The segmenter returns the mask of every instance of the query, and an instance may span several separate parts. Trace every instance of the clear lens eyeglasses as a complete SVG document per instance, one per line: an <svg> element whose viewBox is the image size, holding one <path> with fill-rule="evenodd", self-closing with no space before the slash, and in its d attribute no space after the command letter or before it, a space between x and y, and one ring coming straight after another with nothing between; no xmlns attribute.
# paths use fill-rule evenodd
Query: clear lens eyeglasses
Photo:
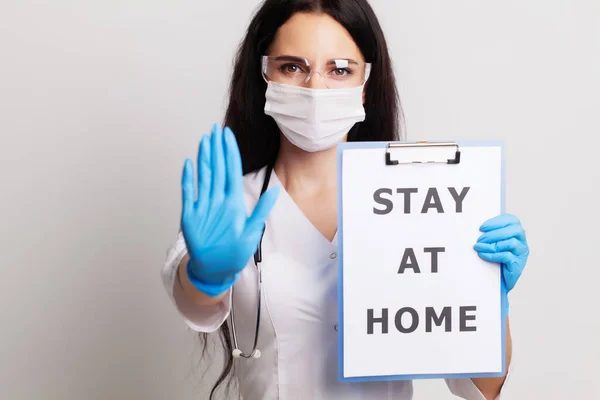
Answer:
<svg viewBox="0 0 600 400"><path fill-rule="evenodd" d="M371 63L366 63L348 59L336 59L330 60L325 64L325 68L321 70L313 69L308 60L300 57L281 55L283 56L262 56L262 73L263 77L267 82L271 81L279 83L297 86L305 85L315 74L319 74L323 82L327 88L354 88L362 85L368 80L371 70Z"/></svg>

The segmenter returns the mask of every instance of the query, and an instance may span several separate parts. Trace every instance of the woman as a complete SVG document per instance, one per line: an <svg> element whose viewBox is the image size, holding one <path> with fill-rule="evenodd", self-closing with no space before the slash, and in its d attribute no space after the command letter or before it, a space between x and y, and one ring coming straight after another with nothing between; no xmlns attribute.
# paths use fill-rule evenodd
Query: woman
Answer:
<svg viewBox="0 0 600 400"><path fill-rule="evenodd" d="M183 204L180 234L169 250L163 273L166 288L187 324L203 336L219 329L228 359L226 365L212 391L211 398L217 388L235 374L244 400L275 399L412 399L412 382L340 383L337 378L336 261L336 144L342 141L398 141L399 107L390 58L380 26L367 0L266 0L253 18L237 56L230 89L230 99L223 130L215 124L211 134L202 138L197 161L197 195L192 161L186 160L182 180ZM500 263L508 291L514 286L524 266L528 252L523 230L515 217L504 215L492 219L482 226L483 235L475 247L483 259ZM445 380L451 391L466 400L495 399L503 386L504 378ZM255 261L262 261L262 291L259 335L255 344L259 284ZM233 302L238 346L233 345L230 308ZM241 355L240 349L250 352L254 347L261 350ZM506 346L510 363L510 338ZM255 254L260 240L261 252Z"/></svg>

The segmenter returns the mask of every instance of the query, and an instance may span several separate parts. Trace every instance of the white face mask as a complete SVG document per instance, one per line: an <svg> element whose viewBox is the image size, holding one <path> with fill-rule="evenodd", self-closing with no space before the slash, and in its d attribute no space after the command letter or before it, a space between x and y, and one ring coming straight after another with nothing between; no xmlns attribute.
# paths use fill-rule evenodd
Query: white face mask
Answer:
<svg viewBox="0 0 600 400"><path fill-rule="evenodd" d="M363 104L363 91L364 85L354 88L336 89L313 89L296 86L281 84L269 81L266 93L265 113L274 119L281 131L292 144L306 151L312 152L324 150L332 147L339 143L354 125L358 122L364 121L365 115Z"/></svg>

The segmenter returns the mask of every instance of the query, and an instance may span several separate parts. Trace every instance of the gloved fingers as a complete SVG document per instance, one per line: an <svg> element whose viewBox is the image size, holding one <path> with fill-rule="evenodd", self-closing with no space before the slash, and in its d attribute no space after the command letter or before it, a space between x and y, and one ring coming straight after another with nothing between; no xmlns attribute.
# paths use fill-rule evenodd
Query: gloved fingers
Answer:
<svg viewBox="0 0 600 400"><path fill-rule="evenodd" d="M511 225L516 225L520 224L520 220L516 216L509 214L501 214L486 221L481 225L480 230L483 232L488 232L497 229L505 227Z"/></svg>
<svg viewBox="0 0 600 400"><path fill-rule="evenodd" d="M525 242L525 232L522 227L518 224L512 224L507 226L495 229L487 232L483 234L479 237L478 242L483 243L491 243L498 242L512 238L515 238L521 241Z"/></svg>
<svg viewBox="0 0 600 400"><path fill-rule="evenodd" d="M512 265L513 262L516 262L516 256L510 252L494 252L496 253L479 252L478 254L480 258L486 261L498 263L506 265Z"/></svg>
<svg viewBox="0 0 600 400"><path fill-rule="evenodd" d="M198 156L198 193L197 208L199 215L205 215L211 196L211 179L212 181L211 161L210 136L204 135L201 140Z"/></svg>
<svg viewBox="0 0 600 400"><path fill-rule="evenodd" d="M194 203L195 187L194 182L193 165L191 159L186 159L183 170L181 183L182 189L182 210L183 216L187 216L193 208Z"/></svg>
<svg viewBox="0 0 600 400"><path fill-rule="evenodd" d="M280 186L276 186L266 191L259 199L251 215L246 222L245 233L247 235L251 235L257 232L262 232L266 220L274 206L278 197L280 190Z"/></svg>
<svg viewBox="0 0 600 400"><path fill-rule="evenodd" d="M212 130L211 137L211 160L212 170L211 204L220 207L225 195L224 193L225 183L225 163L223 147L224 147L223 134L221 127L215 123Z"/></svg>
<svg viewBox="0 0 600 400"><path fill-rule="evenodd" d="M233 133L229 127L226 127L224 131L225 141L226 176L225 192L226 196L241 197L243 194L243 176L242 163L237 141Z"/></svg>
<svg viewBox="0 0 600 400"><path fill-rule="evenodd" d="M475 250L479 252L491 253L498 252L503 252L508 251L512 253L517 256L523 255L528 252L528 248L526 244L515 238L510 238L510 239L492 243L487 243L477 242L474 247Z"/></svg>

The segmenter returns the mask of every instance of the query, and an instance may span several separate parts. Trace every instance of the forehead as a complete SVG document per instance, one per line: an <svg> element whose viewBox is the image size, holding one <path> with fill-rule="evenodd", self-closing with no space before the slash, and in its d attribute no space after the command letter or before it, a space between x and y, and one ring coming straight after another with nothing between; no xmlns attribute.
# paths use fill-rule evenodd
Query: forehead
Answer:
<svg viewBox="0 0 600 400"><path fill-rule="evenodd" d="M269 55L274 56L286 55L306 58L310 63L321 64L334 59L351 59L364 63L364 58L349 32L339 23L327 14L303 13L297 13L278 29L274 40L269 50Z"/></svg>

